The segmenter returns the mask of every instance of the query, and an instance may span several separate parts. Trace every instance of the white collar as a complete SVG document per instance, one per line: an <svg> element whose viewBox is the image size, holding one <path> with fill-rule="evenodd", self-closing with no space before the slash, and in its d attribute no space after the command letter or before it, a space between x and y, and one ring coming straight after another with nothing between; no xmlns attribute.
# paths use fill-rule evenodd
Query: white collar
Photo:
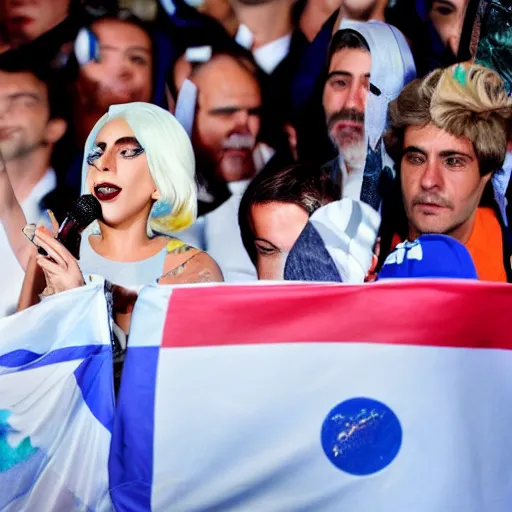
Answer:
<svg viewBox="0 0 512 512"><path fill-rule="evenodd" d="M30 193L25 199L22 203L22 207L26 204L34 203L39 204L44 197L49 193L56 188L57 182L56 175L55 171L51 168L49 168L41 179L35 185L32 189Z"/></svg>
<svg viewBox="0 0 512 512"><path fill-rule="evenodd" d="M268 74L271 74L289 52L292 34L290 33L266 44L253 51L253 55L260 68ZM254 41L254 36L250 30L245 24L240 24L235 39L238 44L251 51Z"/></svg>
<svg viewBox="0 0 512 512"><path fill-rule="evenodd" d="M251 179L245 179L247 180L243 180L231 182L227 182L227 184L228 188L232 194L238 194L243 193L251 181Z"/></svg>

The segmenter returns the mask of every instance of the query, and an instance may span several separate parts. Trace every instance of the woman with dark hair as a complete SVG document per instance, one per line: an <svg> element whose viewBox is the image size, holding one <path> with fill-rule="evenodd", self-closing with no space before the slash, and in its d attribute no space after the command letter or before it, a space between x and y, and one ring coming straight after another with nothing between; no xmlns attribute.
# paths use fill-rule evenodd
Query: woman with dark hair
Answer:
<svg viewBox="0 0 512 512"><path fill-rule="evenodd" d="M287 255L311 216L317 209L333 201L340 199L340 191L331 181L329 175L317 166L308 164L297 164L278 171L265 170L256 176L248 187L241 201L239 212L239 223L243 243L252 261L256 266L259 279L283 279L283 271Z"/></svg>

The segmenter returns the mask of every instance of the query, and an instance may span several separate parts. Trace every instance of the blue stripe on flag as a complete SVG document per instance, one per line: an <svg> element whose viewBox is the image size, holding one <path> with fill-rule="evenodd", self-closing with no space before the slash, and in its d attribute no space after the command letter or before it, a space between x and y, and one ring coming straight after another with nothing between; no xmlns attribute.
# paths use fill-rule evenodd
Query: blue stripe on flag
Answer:
<svg viewBox="0 0 512 512"><path fill-rule="evenodd" d="M20 350L16 350L0 357L0 366L5 366L13 368L26 365L36 360L43 355L27 350L21 349Z"/></svg>
<svg viewBox="0 0 512 512"><path fill-rule="evenodd" d="M109 475L112 500L116 511L134 512L151 510L153 466L155 398L156 374L160 346L153 347L128 347L124 365L121 385L118 396L117 414L115 418L109 463Z"/></svg>
<svg viewBox="0 0 512 512"><path fill-rule="evenodd" d="M98 354L106 348L110 351L110 346L102 345L84 345L80 346L69 347L53 350L47 353L40 354L27 350L22 349L13 351L0 356L0 367L13 368L17 371L23 371L45 366L52 364L71 361L79 359L83 359ZM3 373L0 368L0 373Z"/></svg>
<svg viewBox="0 0 512 512"><path fill-rule="evenodd" d="M114 403L113 376L113 360L111 347L105 345L99 354L95 354L84 359L76 369L74 373L77 383L82 393L83 398L92 413L104 426L112 434L115 404Z"/></svg>

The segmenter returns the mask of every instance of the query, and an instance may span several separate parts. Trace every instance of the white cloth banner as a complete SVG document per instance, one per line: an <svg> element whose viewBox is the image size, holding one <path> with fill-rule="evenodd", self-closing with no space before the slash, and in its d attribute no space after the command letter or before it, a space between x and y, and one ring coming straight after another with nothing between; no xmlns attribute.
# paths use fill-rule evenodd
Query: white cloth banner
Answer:
<svg viewBox="0 0 512 512"><path fill-rule="evenodd" d="M113 503L118 510L190 511L315 512L371 511L376 512L510 512L512 504L512 354L510 323L512 289L508 286L466 282L391 282L360 286L334 285L298 285L199 287L180 288L150 287L143 289L134 312L112 444L111 482Z"/></svg>
<svg viewBox="0 0 512 512"><path fill-rule="evenodd" d="M108 487L108 459L114 410L114 399L112 381L112 357L109 319L102 284L86 286L48 298L38 305L9 317L0 320L0 510L12 512L64 512L87 511L101 512L112 510Z"/></svg>
<svg viewBox="0 0 512 512"><path fill-rule="evenodd" d="M260 512L319 511L509 512L512 501L512 407L512 337L509 330L512 293L510 286L458 281L399 281L360 286L303 284L231 286L148 287L142 290L135 308L115 417L114 413L109 319L102 284L88 286L55 296L0 323L0 509L11 512L138 511L251 511Z"/></svg>

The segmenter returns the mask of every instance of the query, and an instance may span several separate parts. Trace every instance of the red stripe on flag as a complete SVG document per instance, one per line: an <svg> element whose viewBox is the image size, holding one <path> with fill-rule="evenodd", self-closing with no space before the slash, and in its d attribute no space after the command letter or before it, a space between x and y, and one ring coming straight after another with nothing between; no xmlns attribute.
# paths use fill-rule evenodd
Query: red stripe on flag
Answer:
<svg viewBox="0 0 512 512"><path fill-rule="evenodd" d="M508 285L426 280L413 282L392 282L357 286L308 284L302 285L230 286L183 288L173 290L169 304L162 347L188 347L201 346L309 342L360 342L455 347L512 349L511 321L512 317L512 287Z"/></svg>

